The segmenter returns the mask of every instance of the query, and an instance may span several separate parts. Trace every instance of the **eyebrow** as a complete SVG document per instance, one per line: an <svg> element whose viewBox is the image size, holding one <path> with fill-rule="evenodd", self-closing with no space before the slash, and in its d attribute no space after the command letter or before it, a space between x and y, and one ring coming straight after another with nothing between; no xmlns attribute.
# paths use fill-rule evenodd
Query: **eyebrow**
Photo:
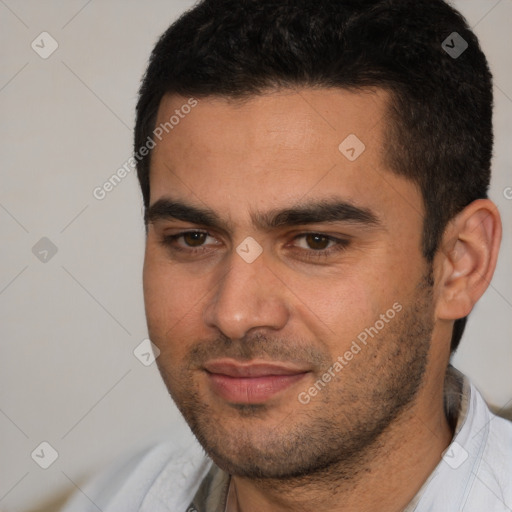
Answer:
<svg viewBox="0 0 512 512"><path fill-rule="evenodd" d="M272 210L264 213L253 213L251 217L253 224L260 229L265 230L309 224L331 222L340 222L353 223L370 227L381 227L381 222L376 214L368 208L356 206L351 203L336 198L305 203L289 208ZM161 198L147 209L145 215L146 224L162 220L178 220L217 229L228 230L231 224L222 220L213 210L188 204L167 198Z"/></svg>

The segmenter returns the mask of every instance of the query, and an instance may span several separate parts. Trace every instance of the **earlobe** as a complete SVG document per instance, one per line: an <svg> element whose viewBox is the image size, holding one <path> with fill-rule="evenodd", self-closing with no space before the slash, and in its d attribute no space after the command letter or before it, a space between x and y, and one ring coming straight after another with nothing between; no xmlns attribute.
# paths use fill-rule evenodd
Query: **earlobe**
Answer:
<svg viewBox="0 0 512 512"><path fill-rule="evenodd" d="M490 284L495 269L501 238L501 218L496 206L493 202L487 199L480 199L473 202L457 215L448 225L443 237L441 248L436 257L436 265L440 268L438 280L438 298L436 308L437 318L444 320L454 320L467 316Z"/></svg>

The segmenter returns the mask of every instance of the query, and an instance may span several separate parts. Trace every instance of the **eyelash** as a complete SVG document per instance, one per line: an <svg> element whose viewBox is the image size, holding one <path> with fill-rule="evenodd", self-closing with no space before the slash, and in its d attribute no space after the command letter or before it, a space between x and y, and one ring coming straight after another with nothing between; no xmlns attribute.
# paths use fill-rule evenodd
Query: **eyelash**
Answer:
<svg viewBox="0 0 512 512"><path fill-rule="evenodd" d="M301 257L306 260L317 260L331 256L332 254L341 252L346 250L350 244L350 239L341 239L318 232L305 232L294 236L293 241L303 238L309 235L316 235L326 239L330 242L334 242L334 245L326 249L319 249L319 250L299 248L298 251L302 253ZM196 248L192 247L187 248L176 245L176 241L188 234L200 233L209 236L213 236L206 231L196 230L190 230L171 235L164 235L161 240L161 244L165 247L174 251L188 254L192 256L206 253L210 249L206 249L204 245Z"/></svg>

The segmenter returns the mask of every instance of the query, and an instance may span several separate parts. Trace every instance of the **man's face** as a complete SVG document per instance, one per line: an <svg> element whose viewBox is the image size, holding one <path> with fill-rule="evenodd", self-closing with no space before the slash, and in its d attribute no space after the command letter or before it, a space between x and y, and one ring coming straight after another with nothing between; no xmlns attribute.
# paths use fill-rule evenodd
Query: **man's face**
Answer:
<svg viewBox="0 0 512 512"><path fill-rule="evenodd" d="M287 477L319 471L338 461L348 462L365 451L416 396L427 363L434 313L428 267L421 253L423 210L420 192L411 182L392 174L385 164L387 121L384 117L387 98L383 92L350 93L344 90L283 91L236 102L218 98L201 99L193 109L183 108L188 99L175 96L165 97L160 105L156 127L180 111L180 119L153 149L150 179L150 209L144 275L145 302L150 336L161 352L157 363L170 393L203 446L221 467L234 474L256 477Z"/></svg>

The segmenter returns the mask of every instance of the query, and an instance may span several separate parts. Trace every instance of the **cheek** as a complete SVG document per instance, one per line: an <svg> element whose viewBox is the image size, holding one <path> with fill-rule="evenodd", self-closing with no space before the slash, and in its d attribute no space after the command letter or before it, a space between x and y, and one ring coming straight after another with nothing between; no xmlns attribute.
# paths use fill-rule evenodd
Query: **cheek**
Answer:
<svg viewBox="0 0 512 512"><path fill-rule="evenodd" d="M381 292L387 288L375 286L375 280L359 275L348 276L346 271L323 279L317 279L300 276L290 276L289 280L294 306L293 321L303 329L308 329L316 340L323 343L326 348L334 358L350 346L351 340L368 326L373 324L380 314L385 312L392 304L386 295Z"/></svg>
<svg viewBox="0 0 512 512"><path fill-rule="evenodd" d="M206 291L202 286L200 280L189 278L168 262L146 250L143 274L143 284L146 314L151 339L162 350L161 346L178 337L182 339L191 324L198 325L197 315Z"/></svg>
<svg viewBox="0 0 512 512"><path fill-rule="evenodd" d="M177 265L173 265L161 251L154 250L148 245L144 261L143 278L144 298L149 336L152 342L159 348L163 361L168 361L168 365L172 366L186 355L191 343L205 336L204 328L203 313L206 304L211 298L212 282L205 276L198 276Z"/></svg>
<svg viewBox="0 0 512 512"><path fill-rule="evenodd" d="M383 297L374 290L367 288L358 290L359 294L354 293L347 300L347 307L343 312L343 317L341 320L345 340L350 344L355 339L367 328L375 323L381 313L383 313L393 304L385 297Z"/></svg>

